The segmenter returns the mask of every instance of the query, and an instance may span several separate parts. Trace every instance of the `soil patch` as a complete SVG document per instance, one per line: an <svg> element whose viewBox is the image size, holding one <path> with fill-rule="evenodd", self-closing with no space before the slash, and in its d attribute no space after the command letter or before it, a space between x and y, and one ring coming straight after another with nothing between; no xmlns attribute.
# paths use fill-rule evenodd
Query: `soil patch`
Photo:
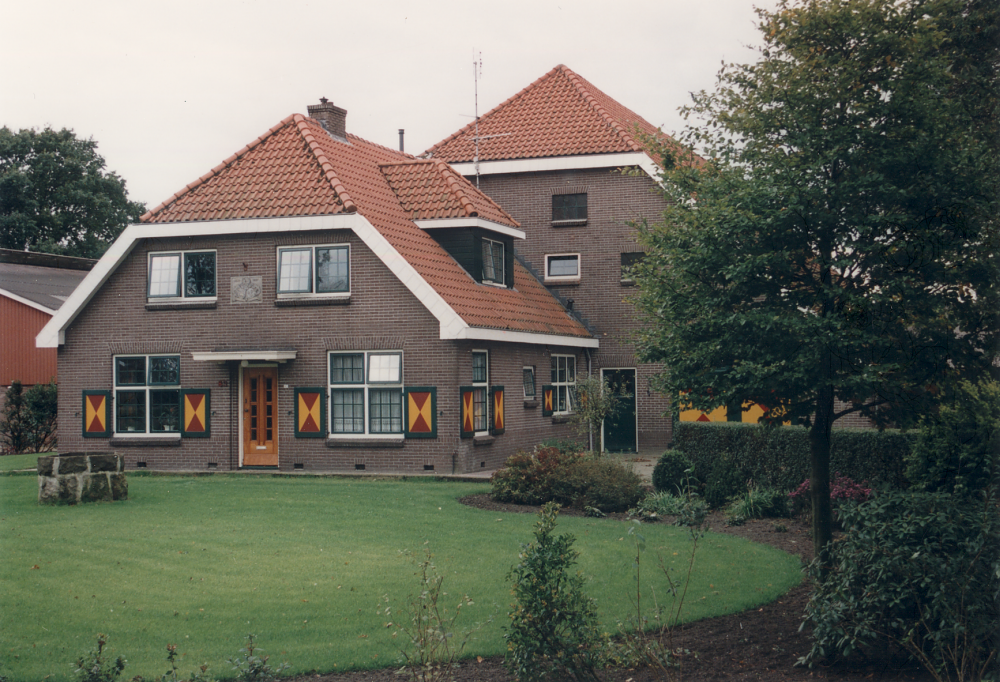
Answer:
<svg viewBox="0 0 1000 682"><path fill-rule="evenodd" d="M814 668L795 667L795 662L809 651L810 643L807 633L798 631L810 589L803 583L772 603L754 610L700 621L682 626L674 632L672 648L692 652L683 657L680 679L690 682L761 680L782 680L899 681L928 682L934 678L902 654L885 647L878 659L855 660ZM723 514L716 512L709 516L711 531L733 535L772 546L810 561L812 557L812 545L808 527L795 520L751 520L740 526L726 526ZM511 682L512 678L503 667L502 656L462 661L453 678L459 682ZM370 671L303 676L293 682L398 682L409 677L397 675L397 668ZM498 512L536 514L539 507L495 503L486 493L459 499L463 504ZM655 669L606 669L603 677L610 682L647 682L662 679ZM563 509L560 515L583 515L579 510ZM625 520L626 514L608 514L610 520ZM787 529L779 533L778 522Z"/></svg>

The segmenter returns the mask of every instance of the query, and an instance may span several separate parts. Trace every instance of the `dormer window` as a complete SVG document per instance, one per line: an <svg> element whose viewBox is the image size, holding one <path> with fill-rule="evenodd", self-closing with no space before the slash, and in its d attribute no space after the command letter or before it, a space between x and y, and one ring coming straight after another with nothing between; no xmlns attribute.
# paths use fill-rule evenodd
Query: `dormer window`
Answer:
<svg viewBox="0 0 1000 682"><path fill-rule="evenodd" d="M482 256L483 262L482 281L501 285L505 285L505 268L504 243L484 238L482 240Z"/></svg>
<svg viewBox="0 0 1000 682"><path fill-rule="evenodd" d="M575 193L573 194L561 194L552 196L552 222L554 226L585 225L588 217L587 193Z"/></svg>

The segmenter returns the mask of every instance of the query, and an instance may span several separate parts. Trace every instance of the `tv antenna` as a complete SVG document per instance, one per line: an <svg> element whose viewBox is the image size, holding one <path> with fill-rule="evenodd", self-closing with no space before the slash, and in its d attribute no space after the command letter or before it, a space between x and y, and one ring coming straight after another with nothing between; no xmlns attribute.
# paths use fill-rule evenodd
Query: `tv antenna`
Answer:
<svg viewBox="0 0 1000 682"><path fill-rule="evenodd" d="M504 133L484 136L480 136L479 131L478 96L478 81L481 76L482 66L481 52L477 53L473 48L474 94L474 113L475 133L474 137L475 151L473 160L475 172L477 189L479 189L480 168L479 165L479 142L481 140L510 135L510 133Z"/></svg>

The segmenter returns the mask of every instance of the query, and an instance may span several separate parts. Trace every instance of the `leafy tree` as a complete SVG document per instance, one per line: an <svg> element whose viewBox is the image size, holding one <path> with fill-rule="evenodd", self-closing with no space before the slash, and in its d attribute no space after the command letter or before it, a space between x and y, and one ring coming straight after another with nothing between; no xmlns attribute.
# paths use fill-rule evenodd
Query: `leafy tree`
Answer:
<svg viewBox="0 0 1000 682"><path fill-rule="evenodd" d="M41 452L53 449L56 443L57 407L57 387L54 381L47 384L35 385L25 391L21 382L15 380L6 391L3 409L0 413L0 445L11 454L27 452Z"/></svg>
<svg viewBox="0 0 1000 682"><path fill-rule="evenodd" d="M951 384L987 374L997 353L1000 298L998 219L1000 212L1000 137L997 68L1000 63L1000 4L981 0L780 0L774 11L758 10L763 44L756 64L723 66L715 91L698 93L684 113L696 121L679 137L683 147L656 146L663 163L662 188L670 205L661 224L639 226L649 255L638 269L638 303L645 321L638 340L645 360L664 363L660 387L704 409L755 402L768 407L764 423L798 422L809 427L814 544L820 558L831 539L829 437L834 420L858 412L880 424L912 425Z"/></svg>
<svg viewBox="0 0 1000 682"><path fill-rule="evenodd" d="M606 377L602 378L596 373L584 378L578 378L576 389L576 403L572 418L577 430L581 435L589 437L592 445L596 439L598 456L603 453L603 441L600 436L602 425L606 419L615 417L624 406L624 402L633 397L625 383L615 384Z"/></svg>
<svg viewBox="0 0 1000 682"><path fill-rule="evenodd" d="M26 451L30 440L30 428L28 410L25 400L23 386L20 381L15 380L6 391L2 413L0 413L0 442L5 450L11 454L18 454Z"/></svg>
<svg viewBox="0 0 1000 682"><path fill-rule="evenodd" d="M129 201L124 180L114 173L105 170L105 161L96 151L97 144L93 139L79 140L72 130L24 129L16 133L4 126L0 131L0 247L18 250L30 250L82 257L99 257L129 223L136 222L146 209L142 203Z"/></svg>

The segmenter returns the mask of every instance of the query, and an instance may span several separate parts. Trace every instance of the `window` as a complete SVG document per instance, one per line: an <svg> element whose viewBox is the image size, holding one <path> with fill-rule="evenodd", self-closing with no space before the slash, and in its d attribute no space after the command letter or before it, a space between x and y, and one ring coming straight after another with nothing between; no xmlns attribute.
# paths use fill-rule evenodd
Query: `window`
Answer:
<svg viewBox="0 0 1000 682"><path fill-rule="evenodd" d="M150 253L148 257L148 297L164 299L206 298L216 296L216 251L193 251L189 252Z"/></svg>
<svg viewBox="0 0 1000 682"><path fill-rule="evenodd" d="M279 295L314 294L346 294L350 292L349 262L349 245L334 245L332 246L311 246L288 248L279 248L278 253L278 284L277 291Z"/></svg>
<svg viewBox="0 0 1000 682"><path fill-rule="evenodd" d="M535 378L535 366L525 366L523 369L523 387L524 397L527 399L532 399L536 397Z"/></svg>
<svg viewBox="0 0 1000 682"><path fill-rule="evenodd" d="M574 194L552 195L552 223L572 223L576 224L585 223L587 219L587 193L578 193Z"/></svg>
<svg viewBox="0 0 1000 682"><path fill-rule="evenodd" d="M641 252L627 252L621 254L621 275L620 279L622 284L634 284L634 270L635 266L642 262L645 257L645 253Z"/></svg>
<svg viewBox="0 0 1000 682"><path fill-rule="evenodd" d="M580 277L580 258L579 254L556 254L545 256L545 282L572 281L579 281Z"/></svg>
<svg viewBox="0 0 1000 682"><path fill-rule="evenodd" d="M476 435L486 435L489 429L488 410L488 351L472 351L473 415L473 424Z"/></svg>
<svg viewBox="0 0 1000 682"><path fill-rule="evenodd" d="M131 435L166 433L180 433L180 356L118 356L114 357L115 411L115 433Z"/></svg>
<svg viewBox="0 0 1000 682"><path fill-rule="evenodd" d="M372 435L401 434L403 430L402 403L402 354L398 352L371 352L330 353L330 432L334 435Z"/></svg>
<svg viewBox="0 0 1000 682"><path fill-rule="evenodd" d="M575 371L575 356L552 355L551 360L551 383L553 387L553 413L571 413L575 397L576 376Z"/></svg>
<svg viewBox="0 0 1000 682"><path fill-rule="evenodd" d="M483 267L482 280L485 282L490 282L503 285L505 280L504 243L484 238L482 241L482 249Z"/></svg>

